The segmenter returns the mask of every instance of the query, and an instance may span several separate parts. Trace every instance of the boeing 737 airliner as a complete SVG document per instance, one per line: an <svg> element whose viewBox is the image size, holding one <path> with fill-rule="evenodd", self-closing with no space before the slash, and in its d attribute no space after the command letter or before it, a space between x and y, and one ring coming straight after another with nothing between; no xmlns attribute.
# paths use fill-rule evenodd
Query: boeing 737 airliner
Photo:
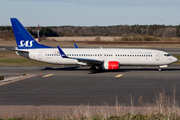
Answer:
<svg viewBox="0 0 180 120"><path fill-rule="evenodd" d="M120 68L120 66L129 65L137 65L139 66L144 65L155 66L159 66L159 69L166 67L168 65L177 61L177 58L176 58L172 56L168 53L163 51L150 49L117 49L113 48L109 49L99 48L96 49L92 48L78 48L75 44L75 48L64 48L62 49L58 46L54 48L40 44L34 40L34 39L18 20L15 18L11 18L11 21L13 29L17 44L17 46L15 50L17 54L18 55L31 59L43 62L55 64L59 64L66 65L64 64L72 65L91 66L90 70L91 72L95 72L97 67L104 70L115 70Z"/></svg>

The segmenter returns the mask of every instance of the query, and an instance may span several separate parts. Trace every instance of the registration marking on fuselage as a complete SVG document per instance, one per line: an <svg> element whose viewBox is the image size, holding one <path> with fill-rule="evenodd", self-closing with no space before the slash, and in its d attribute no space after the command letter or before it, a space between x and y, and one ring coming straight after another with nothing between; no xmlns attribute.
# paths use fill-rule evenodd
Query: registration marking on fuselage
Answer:
<svg viewBox="0 0 180 120"><path fill-rule="evenodd" d="M123 74L119 74L114 77L119 77L123 76Z"/></svg>
<svg viewBox="0 0 180 120"><path fill-rule="evenodd" d="M48 77L53 75L55 74L50 74L42 76L43 77Z"/></svg>

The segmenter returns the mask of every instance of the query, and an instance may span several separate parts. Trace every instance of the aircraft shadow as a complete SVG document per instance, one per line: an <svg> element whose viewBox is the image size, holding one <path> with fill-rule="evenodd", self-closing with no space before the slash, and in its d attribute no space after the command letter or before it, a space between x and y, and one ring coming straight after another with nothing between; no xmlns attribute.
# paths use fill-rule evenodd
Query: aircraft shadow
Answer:
<svg viewBox="0 0 180 120"><path fill-rule="evenodd" d="M114 72L126 72L137 71L141 71L139 72L144 71L155 71L159 72L168 71L180 71L180 69L179 68L175 69L161 69L161 71L159 71L158 67L157 69L155 68L151 69L153 68L139 68L141 69L137 68L133 69L134 68L126 68L126 69L112 70L99 70L95 73L99 73ZM90 73L90 74L94 74L94 73Z"/></svg>
<svg viewBox="0 0 180 120"><path fill-rule="evenodd" d="M118 70L102 70L96 69L98 70L94 73L88 73L91 74L99 73L114 72L123 72L138 71L155 71L159 72L159 69L157 68L121 68ZM40 70L40 71L53 70L62 71L60 70L65 71L89 71L89 69L87 68L82 68L84 67L79 68L79 66L74 66L76 67L62 67L60 68L56 67L58 68L50 67L45 67L45 68ZM180 71L180 68L165 68L160 70L162 71L160 72L167 71Z"/></svg>
<svg viewBox="0 0 180 120"><path fill-rule="evenodd" d="M89 71L89 69L83 68L84 69L80 68L82 69L76 69L80 67L78 66L74 66L76 67L64 67L60 68L56 67L58 68L50 67L45 67L45 68L40 70L40 71L51 70L60 70L67 71L65 70L70 71L68 70L75 71Z"/></svg>

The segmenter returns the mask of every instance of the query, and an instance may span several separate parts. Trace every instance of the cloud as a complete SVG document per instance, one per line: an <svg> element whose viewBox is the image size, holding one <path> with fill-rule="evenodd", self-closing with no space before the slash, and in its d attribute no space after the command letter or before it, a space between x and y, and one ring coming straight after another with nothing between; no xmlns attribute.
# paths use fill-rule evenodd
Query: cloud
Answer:
<svg viewBox="0 0 180 120"><path fill-rule="evenodd" d="M151 19L153 20L157 20L159 18L155 17L153 18Z"/></svg>
<svg viewBox="0 0 180 120"><path fill-rule="evenodd" d="M179 0L75 0L77 1L71 0L61 0L61 2L69 3L80 4L88 5L103 6L179 6L180 2ZM59 2L59 0L51 0L52 3L52 1L55 2ZM44 1L44 0L38 0L40 1ZM50 0L46 0L45 1L49 1Z"/></svg>
<svg viewBox="0 0 180 120"><path fill-rule="evenodd" d="M166 20L162 18L159 20L164 21Z"/></svg>
<svg viewBox="0 0 180 120"><path fill-rule="evenodd" d="M179 6L180 4L180 0L9 0L10 1L21 1L25 2L27 1L27 2L31 1L36 2L40 2L45 3L43 2L56 3L67 3L80 4L90 6Z"/></svg>
<svg viewBox="0 0 180 120"><path fill-rule="evenodd" d="M126 16L122 16L118 17L121 19L128 18Z"/></svg>

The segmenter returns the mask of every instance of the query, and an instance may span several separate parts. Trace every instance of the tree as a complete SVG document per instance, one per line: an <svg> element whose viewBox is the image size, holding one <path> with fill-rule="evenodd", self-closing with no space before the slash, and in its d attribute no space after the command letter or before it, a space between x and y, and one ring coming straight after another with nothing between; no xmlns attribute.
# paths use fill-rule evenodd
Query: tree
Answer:
<svg viewBox="0 0 180 120"><path fill-rule="evenodd" d="M179 28L177 28L176 31L176 37L179 37Z"/></svg>
<svg viewBox="0 0 180 120"><path fill-rule="evenodd" d="M49 27L42 27L40 31L40 36L43 36L44 35L48 37L55 36L53 37L58 36L60 36Z"/></svg>

